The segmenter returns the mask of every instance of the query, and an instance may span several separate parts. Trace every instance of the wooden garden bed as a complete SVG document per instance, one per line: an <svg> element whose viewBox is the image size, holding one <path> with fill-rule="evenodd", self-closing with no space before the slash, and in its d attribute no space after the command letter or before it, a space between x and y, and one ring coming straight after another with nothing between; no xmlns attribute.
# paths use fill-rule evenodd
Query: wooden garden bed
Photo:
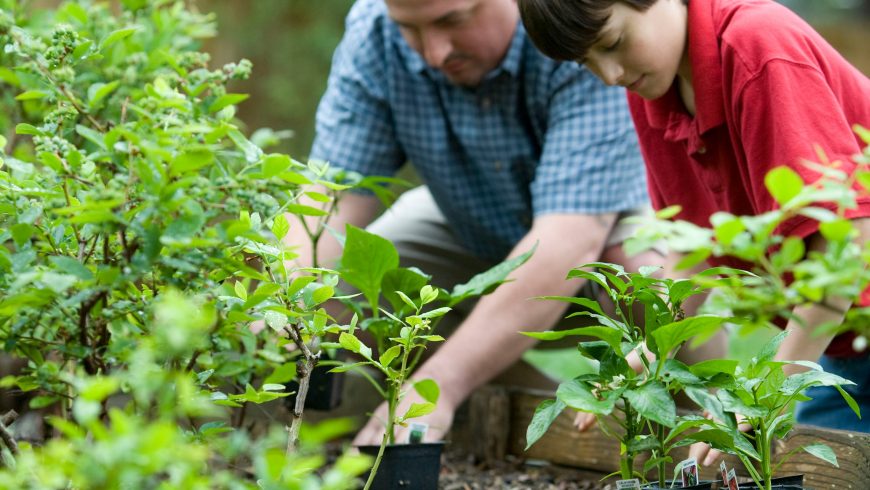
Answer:
<svg viewBox="0 0 870 490"><path fill-rule="evenodd" d="M568 410L555 421L548 432L529 451L524 451L526 429L535 409L541 401L553 397L552 393L487 386L471 396L467 420L458 420L452 435L453 444L472 454L479 460L492 462L514 457L547 461L551 463L595 472L603 476L619 469L619 445L596 428L582 434L572 427L573 415ZM804 474L806 486L816 489L870 489L870 434L822 429L806 426L798 426L787 439L776 441L774 451L777 458L800 446L815 442L827 443L836 453L840 467L835 468L804 452L797 453L779 469L779 476ZM717 468L701 468L701 478L715 479ZM676 462L686 457L689 448L682 448L675 456ZM741 465L737 459L729 456L728 465L740 469Z"/></svg>

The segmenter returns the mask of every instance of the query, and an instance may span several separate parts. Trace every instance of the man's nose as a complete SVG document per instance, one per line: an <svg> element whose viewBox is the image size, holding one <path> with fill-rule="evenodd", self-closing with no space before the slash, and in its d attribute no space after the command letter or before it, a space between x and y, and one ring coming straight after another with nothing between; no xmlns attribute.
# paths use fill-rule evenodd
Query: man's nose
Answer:
<svg viewBox="0 0 870 490"><path fill-rule="evenodd" d="M441 68L446 59L450 53L452 48L450 40L448 36L435 30L431 30L421 33L421 54L428 65L437 69Z"/></svg>

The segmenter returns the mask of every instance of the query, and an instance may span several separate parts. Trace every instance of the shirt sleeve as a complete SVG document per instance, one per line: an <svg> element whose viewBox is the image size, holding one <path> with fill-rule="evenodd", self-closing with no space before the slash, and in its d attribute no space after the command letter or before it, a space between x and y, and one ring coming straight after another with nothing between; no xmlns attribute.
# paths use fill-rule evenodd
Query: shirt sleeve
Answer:
<svg viewBox="0 0 870 490"><path fill-rule="evenodd" d="M404 163L405 157L396 139L393 118L386 95L387 85L387 64L385 54L387 48L382 30L382 16L376 15L374 2L357 2L348 16L345 34L334 54L326 91L319 104L316 116L316 135L309 158L324 160L338 167L358 172L364 175L391 175Z"/></svg>
<svg viewBox="0 0 870 490"><path fill-rule="evenodd" d="M608 87L599 81L586 69L565 63L560 66L552 84L549 100L547 123L540 162L531 189L535 215L550 213L573 213L596 214L624 211L648 205L645 171L623 89L618 87Z"/></svg>
<svg viewBox="0 0 870 490"><path fill-rule="evenodd" d="M743 147L736 149L745 153L752 197L756 211L761 213L776 209L778 205L764 185L764 176L774 167L786 165L796 172L808 183L818 180L821 175L806 165L806 161L820 162L819 151L830 164L849 174L856 168L851 158L861 150L842 105L821 71L814 66L783 60L772 60L740 86L733 103L734 118L737 125L738 139ZM800 216L783 224L779 230L782 234L805 237L817 231L818 221ZM858 207L847 212L846 217L851 218L870 216L870 200L863 198L858 200ZM836 207L831 203L818 203L832 210Z"/></svg>

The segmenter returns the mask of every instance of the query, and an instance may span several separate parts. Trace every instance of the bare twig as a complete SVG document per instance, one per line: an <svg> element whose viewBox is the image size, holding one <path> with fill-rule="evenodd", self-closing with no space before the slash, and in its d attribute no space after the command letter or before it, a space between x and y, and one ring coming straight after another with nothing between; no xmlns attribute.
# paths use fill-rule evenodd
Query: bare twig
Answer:
<svg viewBox="0 0 870 490"><path fill-rule="evenodd" d="M18 417L20 415L14 410L10 410L5 414L0 417L0 423L1 423L7 426L11 425Z"/></svg>
<svg viewBox="0 0 870 490"><path fill-rule="evenodd" d="M0 422L0 440L2 440L13 455L18 455L19 452L17 444L11 433L8 430L4 423Z"/></svg>

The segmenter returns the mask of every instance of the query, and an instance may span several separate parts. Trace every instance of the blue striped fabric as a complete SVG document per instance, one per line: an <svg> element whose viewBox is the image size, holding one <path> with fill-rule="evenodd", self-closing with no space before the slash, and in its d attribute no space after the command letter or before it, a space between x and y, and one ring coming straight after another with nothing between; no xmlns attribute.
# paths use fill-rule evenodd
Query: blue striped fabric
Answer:
<svg viewBox="0 0 870 490"><path fill-rule="evenodd" d="M575 64L555 62L538 53L519 24L504 62L473 89L451 85L441 73L432 69L404 41L397 27L389 20L383 0L358 0L347 17L345 35L336 51L327 89L317 111L317 135L310 156L367 175L391 175L406 162L412 162L462 243L481 258L500 261L528 231L534 217L549 213L597 214L638 208L648 202L645 173L622 88L604 86L589 71Z"/></svg>

